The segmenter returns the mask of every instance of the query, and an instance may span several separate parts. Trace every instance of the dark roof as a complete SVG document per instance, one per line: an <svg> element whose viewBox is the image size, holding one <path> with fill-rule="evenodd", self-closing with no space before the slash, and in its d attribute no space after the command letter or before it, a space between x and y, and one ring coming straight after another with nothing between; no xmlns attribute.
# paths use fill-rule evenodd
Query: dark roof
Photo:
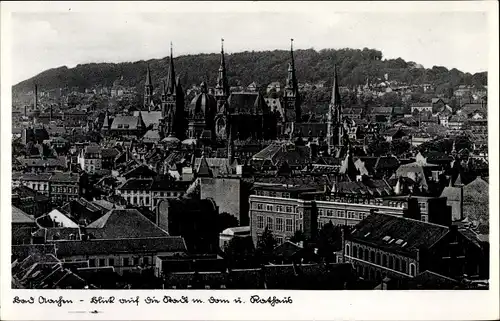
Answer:
<svg viewBox="0 0 500 321"><path fill-rule="evenodd" d="M125 182L117 189L122 190L150 190L153 182L153 179L149 178L130 178Z"/></svg>
<svg viewBox="0 0 500 321"><path fill-rule="evenodd" d="M134 111L133 116L138 117L140 112L142 117L142 118L146 127L150 125L158 125L163 117L162 116L162 112L160 111Z"/></svg>
<svg viewBox="0 0 500 321"><path fill-rule="evenodd" d="M166 237L142 238L110 239L98 239L83 241L61 241L57 242L57 253L58 257L62 257L99 254L132 253L163 252L186 252L187 250L183 237L177 236L168 236Z"/></svg>
<svg viewBox="0 0 500 321"><path fill-rule="evenodd" d="M428 270L426 270L415 277L411 280L411 284L410 288L419 289L435 290L442 289L453 289L461 285L457 280L439 274Z"/></svg>
<svg viewBox="0 0 500 321"><path fill-rule="evenodd" d="M56 251L55 250L55 244L31 244L29 245L12 245L12 256L18 260L22 260L26 258L31 255L36 255L51 254L55 255Z"/></svg>
<svg viewBox="0 0 500 321"><path fill-rule="evenodd" d="M351 239L356 242L371 245L389 251L401 253L410 256L416 256L416 251L422 248L429 249L450 231L448 227L406 218L383 214L373 213L357 225L351 235Z"/></svg>
<svg viewBox="0 0 500 321"><path fill-rule="evenodd" d="M119 153L119 151L115 148L103 148L101 152L102 154L102 158L116 158L116 157Z"/></svg>
<svg viewBox="0 0 500 321"><path fill-rule="evenodd" d="M126 178L137 177L147 177L145 178L153 177L157 175L157 172L152 169L147 165L146 164L142 164L140 165L135 167L129 170L122 175Z"/></svg>
<svg viewBox="0 0 500 321"><path fill-rule="evenodd" d="M24 173L20 178L20 180L25 181L49 181L52 174L50 173L41 173L37 174L33 173Z"/></svg>
<svg viewBox="0 0 500 321"><path fill-rule="evenodd" d="M33 197L35 201L40 202L45 202L49 201L49 197L46 196L26 186L19 186L13 189L12 188L12 193L13 197L16 193L20 198Z"/></svg>
<svg viewBox="0 0 500 321"><path fill-rule="evenodd" d="M33 167L59 167L66 168L67 164L66 161L66 157L62 156L60 156L56 158L30 158L20 159L20 161L24 166Z"/></svg>
<svg viewBox="0 0 500 321"><path fill-rule="evenodd" d="M380 156L377 160L374 166L375 170L392 169L396 169L400 164L399 160L394 156Z"/></svg>
<svg viewBox="0 0 500 321"><path fill-rule="evenodd" d="M90 234L99 239L131 238L148 237L163 237L168 236L168 233L163 230L135 209L115 209L110 211L98 219L87 226L86 231L90 236Z"/></svg>
<svg viewBox="0 0 500 321"><path fill-rule="evenodd" d="M84 152L86 154L93 154L100 153L101 151L101 146L97 145L89 145L85 147Z"/></svg>
<svg viewBox="0 0 500 321"><path fill-rule="evenodd" d="M289 258L293 257L296 253L302 250L303 249L296 244L289 241L287 241L277 246L273 251L273 255L283 257Z"/></svg>
<svg viewBox="0 0 500 321"><path fill-rule="evenodd" d="M266 102L263 97L259 93L249 92L242 92L238 93L233 93L229 96L228 101L230 108L233 112L237 114L242 113L242 114L251 113L266 113L270 110Z"/></svg>
<svg viewBox="0 0 500 321"><path fill-rule="evenodd" d="M118 130L124 129L133 130L137 129L142 125L140 122L140 117L136 116L118 116L113 119L113 121L111 127L111 129L120 129Z"/></svg>
<svg viewBox="0 0 500 321"><path fill-rule="evenodd" d="M66 173L54 172L50 178L51 183L52 182L59 182L74 183L78 183L80 179L79 175L72 173Z"/></svg>
<svg viewBox="0 0 500 321"><path fill-rule="evenodd" d="M371 108L369 113L375 115L377 114L382 115L388 115L392 114L393 108L391 107L375 107Z"/></svg>

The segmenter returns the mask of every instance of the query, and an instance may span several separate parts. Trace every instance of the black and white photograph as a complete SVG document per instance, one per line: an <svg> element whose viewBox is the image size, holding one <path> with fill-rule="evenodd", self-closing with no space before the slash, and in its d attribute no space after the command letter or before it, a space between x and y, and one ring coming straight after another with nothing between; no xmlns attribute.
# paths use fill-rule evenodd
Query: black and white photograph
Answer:
<svg viewBox="0 0 500 321"><path fill-rule="evenodd" d="M10 216L10 288L17 290L86 290L97 294L103 290L182 290L285 290L489 290L491 285L490 256L490 230L499 228L490 224L490 190L491 155L499 147L488 145L489 127L498 140L498 119L489 120L493 108L498 116L498 100L488 103L490 63L491 37L488 12L473 10L383 12L375 11L334 11L320 15L315 11L229 11L195 10L197 3L190 3L188 10L122 12L73 10L12 12L9 21L10 80L11 106L1 106L10 111L10 154L2 153L2 163L10 157L10 200L2 199L3 216Z"/></svg>

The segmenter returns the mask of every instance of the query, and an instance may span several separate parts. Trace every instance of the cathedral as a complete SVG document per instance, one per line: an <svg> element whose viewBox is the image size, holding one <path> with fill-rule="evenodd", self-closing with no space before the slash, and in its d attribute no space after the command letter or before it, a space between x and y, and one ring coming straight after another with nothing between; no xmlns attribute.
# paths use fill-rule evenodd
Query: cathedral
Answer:
<svg viewBox="0 0 500 321"><path fill-rule="evenodd" d="M231 92L227 75L224 48L224 42L222 38L220 61L215 87L211 90L208 84L204 82L200 85L200 92L186 106L184 92L175 71L172 46L170 50L169 68L166 80L162 83L161 104L161 117L159 121L158 129L163 142L186 145L226 145L230 154L230 143L236 140L289 140L308 132L312 132L311 127L316 132L315 136L321 136L321 140L326 139L329 154L335 153L341 145L345 145L340 98L336 70L334 76L334 82L332 90L332 97L326 122L302 122L301 98L296 75L293 45L293 39L291 39L290 56L285 87L279 104L269 107L265 97L258 91L249 91ZM153 88L149 66L147 68L144 97L144 113L151 113L158 109L153 102Z"/></svg>

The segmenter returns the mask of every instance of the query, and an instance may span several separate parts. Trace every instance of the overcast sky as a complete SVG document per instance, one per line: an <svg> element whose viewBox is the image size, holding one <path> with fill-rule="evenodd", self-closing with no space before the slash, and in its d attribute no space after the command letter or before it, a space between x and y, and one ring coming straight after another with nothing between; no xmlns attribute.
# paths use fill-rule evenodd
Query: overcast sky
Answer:
<svg viewBox="0 0 500 321"><path fill-rule="evenodd" d="M174 55L216 52L220 51L220 38L224 36L226 51L230 53L248 50L268 50L289 48L290 37L295 38L295 47L299 49L313 48L317 50L325 48L374 48L382 51L384 58L401 58L423 64L427 68L437 65L473 73L488 70L488 16L482 12L400 13L396 12L376 13L353 12L349 13L331 11L321 14L316 11L269 12L210 12L198 13L180 12L150 13L138 12L90 13L67 10L66 12L26 13L13 13L11 22L12 44L12 71L13 83L27 79L47 69L66 65L70 68L82 63L95 62L118 62L144 60L168 56L170 40L174 45Z"/></svg>

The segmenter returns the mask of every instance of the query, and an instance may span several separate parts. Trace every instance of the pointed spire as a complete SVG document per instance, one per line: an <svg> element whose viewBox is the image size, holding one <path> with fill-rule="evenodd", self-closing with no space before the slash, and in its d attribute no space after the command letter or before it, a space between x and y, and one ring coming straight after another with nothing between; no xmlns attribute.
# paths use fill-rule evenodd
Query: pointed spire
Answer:
<svg viewBox="0 0 500 321"><path fill-rule="evenodd" d="M339 106L340 106L341 102L340 93L338 83L337 68L335 64L334 66L334 76L332 90L331 105L336 107Z"/></svg>
<svg viewBox="0 0 500 321"><path fill-rule="evenodd" d="M295 71L294 55L293 48L293 38L291 39L290 56L291 60L288 66L288 73L286 87L290 88L295 91L298 90L298 86Z"/></svg>
<svg viewBox="0 0 500 321"><path fill-rule="evenodd" d="M152 84L150 69L150 67L148 63L147 65L147 70L145 86L151 86Z"/></svg>
<svg viewBox="0 0 500 321"><path fill-rule="evenodd" d="M229 88L228 81L226 73L225 59L224 48L224 40L225 39L221 38L221 57L220 64L218 72L216 89L219 96L229 96Z"/></svg>
<svg viewBox="0 0 500 321"><path fill-rule="evenodd" d="M345 158L342 163L341 167L339 171L342 174L346 174L344 175L348 176L351 181L355 181L357 176L359 172L356 167L353 160L352 154L348 153L347 153Z"/></svg>
<svg viewBox="0 0 500 321"><path fill-rule="evenodd" d="M166 84L165 93L168 95L175 95L176 93L176 79L174 66L173 57L173 46L171 41L170 46L170 56L169 69L167 77Z"/></svg>

